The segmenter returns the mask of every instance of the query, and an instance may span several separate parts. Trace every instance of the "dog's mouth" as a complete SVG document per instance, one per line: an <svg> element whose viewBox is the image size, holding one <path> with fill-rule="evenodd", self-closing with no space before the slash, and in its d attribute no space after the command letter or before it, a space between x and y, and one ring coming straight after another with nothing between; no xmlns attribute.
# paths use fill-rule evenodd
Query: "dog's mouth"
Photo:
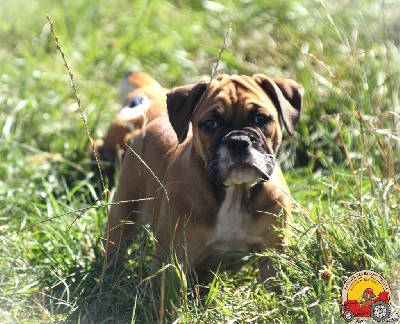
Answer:
<svg viewBox="0 0 400 324"><path fill-rule="evenodd" d="M253 149L246 156L233 156L222 147L219 151L218 157L212 160L208 163L207 168L209 174L216 184L221 186L244 185L251 187L261 181L268 181L274 169L275 161L275 157L271 154L262 153Z"/></svg>
<svg viewBox="0 0 400 324"><path fill-rule="evenodd" d="M274 164L274 160L268 161L270 160L265 159L264 163L258 160L251 162L244 162L231 165L227 170L226 177L223 182L225 186L238 185L244 184L247 186L252 187L257 183L262 180L269 180L273 169Z"/></svg>
<svg viewBox="0 0 400 324"><path fill-rule="evenodd" d="M241 130L234 130L224 135L219 142L212 159L208 161L207 168L208 173L211 179L219 186L245 185L251 187L260 181L269 179L273 171L275 163L275 156L271 153L273 152L263 140L262 136L255 129L245 129Z"/></svg>
<svg viewBox="0 0 400 324"><path fill-rule="evenodd" d="M258 169L253 167L245 166L239 166L231 168L228 172L226 177L222 184L227 187L237 185L241 185L243 184L250 187L254 186L258 182L259 182L262 176Z"/></svg>

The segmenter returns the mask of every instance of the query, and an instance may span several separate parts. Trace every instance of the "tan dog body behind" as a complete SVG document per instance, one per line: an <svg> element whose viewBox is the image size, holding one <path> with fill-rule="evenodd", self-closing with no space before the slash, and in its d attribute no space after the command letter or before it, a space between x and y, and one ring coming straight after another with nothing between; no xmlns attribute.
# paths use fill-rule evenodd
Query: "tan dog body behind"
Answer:
<svg viewBox="0 0 400 324"><path fill-rule="evenodd" d="M209 83L204 82L176 88L168 94L167 102L169 118L165 115L155 119L147 125L143 142L135 138L132 149L136 152L127 151L122 167L119 185L114 202L131 201L113 205L108 218L106 238L106 252L110 263L112 258L121 259L123 255L123 246L134 238L141 225L150 223L157 239L155 261L158 267L175 252L179 260L191 270L203 271L210 270L237 270L243 265L242 258L254 252L261 252L267 248L282 249L284 237L274 229L289 228L291 203L288 195L289 190L275 157L281 141L282 134L279 119L281 118L290 135L300 115L302 90L298 84L291 80L272 80L262 75L252 77L223 75ZM270 261L265 257L260 260L261 277L265 279L274 272ZM192 121L190 129L186 127Z"/></svg>
<svg viewBox="0 0 400 324"><path fill-rule="evenodd" d="M113 177L114 173L114 165L118 157L124 154L126 150L126 144L130 144L135 135L140 135L146 124L166 112L166 95L167 91L155 80L151 76L144 72L129 72L121 80L119 86L119 100L122 106L116 117L112 121L103 140L97 140L95 146L100 156L100 160L104 163L105 171L109 178Z"/></svg>

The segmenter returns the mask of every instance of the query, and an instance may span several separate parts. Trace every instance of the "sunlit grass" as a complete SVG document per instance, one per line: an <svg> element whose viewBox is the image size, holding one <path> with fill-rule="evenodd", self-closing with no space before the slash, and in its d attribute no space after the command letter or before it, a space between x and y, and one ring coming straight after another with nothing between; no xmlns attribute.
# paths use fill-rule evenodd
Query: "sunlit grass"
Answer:
<svg viewBox="0 0 400 324"><path fill-rule="evenodd" d="M399 167L400 135L399 76L400 68L398 11L396 1L378 3L362 0L355 2L284 1L260 3L248 1L143 1L37 1L0 1L0 322L18 322L23 323L69 321L120 322L156 322L162 316L166 322L221 322L253 320L257 322L334 322L339 320L338 300L343 282L352 272L366 268L382 273L392 285L392 303L399 305L400 210ZM232 22L232 30L218 73L264 73L273 77L290 77L303 84L305 91L303 114L294 138L285 137L279 158L282 162L292 194L298 205L294 210L293 238L286 253L279 255L267 250L279 268L277 280L262 286L258 281L256 267L251 264L238 274L218 273L207 288L202 287L199 294L181 274L181 288L174 291L172 282L165 281L165 298L146 279L150 274L148 264L152 254L152 236L146 231L134 246L125 267L108 274L103 271L101 239L106 218L105 197L100 195L99 179L94 176L87 161L89 143L69 79L51 34L46 14L51 16L74 76L90 132L95 139L101 137L118 108L116 86L120 77L128 70L145 70L167 87L197 81L202 75L211 73L226 30Z"/></svg>

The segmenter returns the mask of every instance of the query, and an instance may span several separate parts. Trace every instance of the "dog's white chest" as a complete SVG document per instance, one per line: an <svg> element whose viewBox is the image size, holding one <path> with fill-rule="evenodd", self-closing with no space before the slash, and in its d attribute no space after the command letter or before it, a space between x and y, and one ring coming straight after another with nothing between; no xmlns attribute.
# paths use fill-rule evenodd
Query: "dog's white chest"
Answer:
<svg viewBox="0 0 400 324"><path fill-rule="evenodd" d="M211 245L213 249L223 252L234 251L248 252L249 246L259 243L261 239L258 232L254 230L250 214L243 208L243 194L245 190L243 186L232 186L227 188L226 196L217 215L217 220L214 234L208 245Z"/></svg>

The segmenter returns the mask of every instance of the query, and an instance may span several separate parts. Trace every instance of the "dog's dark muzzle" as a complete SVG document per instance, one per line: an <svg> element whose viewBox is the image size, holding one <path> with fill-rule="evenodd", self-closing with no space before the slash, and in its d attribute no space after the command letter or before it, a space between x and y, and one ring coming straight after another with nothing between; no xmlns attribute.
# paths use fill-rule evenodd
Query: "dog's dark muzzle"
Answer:
<svg viewBox="0 0 400 324"><path fill-rule="evenodd" d="M273 171L275 160L274 156L264 143L262 137L256 130L250 129L243 130L235 130L228 133L222 138L220 146L224 146L229 153L232 163L228 169L232 169L240 167L248 167L257 169L260 174L262 179L268 180Z"/></svg>

